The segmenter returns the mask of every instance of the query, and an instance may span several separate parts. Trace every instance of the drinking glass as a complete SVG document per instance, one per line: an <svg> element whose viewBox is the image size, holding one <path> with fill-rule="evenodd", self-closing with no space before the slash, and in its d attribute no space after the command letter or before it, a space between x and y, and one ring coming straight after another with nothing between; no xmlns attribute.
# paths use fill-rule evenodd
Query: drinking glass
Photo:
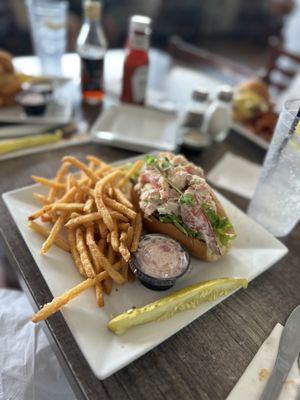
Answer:
<svg viewBox="0 0 300 400"><path fill-rule="evenodd" d="M46 75L61 75L61 59L66 50L67 19L68 1L44 0L26 0L28 14L30 22L32 39L35 52L39 58L41 63L42 73Z"/></svg>
<svg viewBox="0 0 300 400"><path fill-rule="evenodd" d="M248 210L248 214L273 234L279 237L287 235L293 229L300 217L300 126L299 122L300 118L300 99L298 100L291 100L286 102L280 114L270 146L264 162L262 172L252 200Z"/></svg>

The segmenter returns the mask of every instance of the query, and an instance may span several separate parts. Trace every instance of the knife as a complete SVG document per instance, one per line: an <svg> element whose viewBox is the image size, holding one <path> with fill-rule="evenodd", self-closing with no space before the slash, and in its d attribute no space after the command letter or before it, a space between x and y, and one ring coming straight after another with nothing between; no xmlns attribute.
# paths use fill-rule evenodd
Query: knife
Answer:
<svg viewBox="0 0 300 400"><path fill-rule="evenodd" d="M288 319L283 330L280 340L278 352L274 367L269 379L260 399L261 400L276 400L280 394L283 385L296 358L300 350L300 305L293 310Z"/></svg>

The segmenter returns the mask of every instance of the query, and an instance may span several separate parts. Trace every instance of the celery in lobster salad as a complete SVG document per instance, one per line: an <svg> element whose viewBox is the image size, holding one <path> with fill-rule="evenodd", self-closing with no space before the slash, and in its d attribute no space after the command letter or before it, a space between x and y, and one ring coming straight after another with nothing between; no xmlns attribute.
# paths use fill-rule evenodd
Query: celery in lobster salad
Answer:
<svg viewBox="0 0 300 400"><path fill-rule="evenodd" d="M217 200L211 188L207 183L205 179L203 169L190 162L182 155L175 155L171 153L161 153L157 156L147 155L145 165L139 176L135 189L139 194L139 205L145 217L153 216L161 222L170 223L176 226L176 228L186 235L204 241L213 253L217 255L221 254L222 247L227 247L229 243L235 236L232 225L228 218L218 213L218 205Z"/></svg>

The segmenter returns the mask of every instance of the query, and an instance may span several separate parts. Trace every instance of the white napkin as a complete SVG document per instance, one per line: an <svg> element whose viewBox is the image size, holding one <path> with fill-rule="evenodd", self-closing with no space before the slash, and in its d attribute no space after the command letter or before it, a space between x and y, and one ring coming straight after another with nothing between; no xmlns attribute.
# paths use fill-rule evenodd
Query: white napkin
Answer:
<svg viewBox="0 0 300 400"><path fill-rule="evenodd" d="M51 400L55 399L74 400L76 399L71 389L43 331L41 325L35 325L30 320L33 313L32 309L26 298L25 294L17 290L0 289L0 400L12 399L17 400Z"/></svg>
<svg viewBox="0 0 300 400"><path fill-rule="evenodd" d="M277 355L280 337L283 329L282 325L278 323L274 328L269 336L258 351L236 385L227 398L227 400L259 400L269 376L272 371L275 361ZM283 388L278 400L296 400L300 386L300 372L296 359L289 374L287 379L284 384Z"/></svg>
<svg viewBox="0 0 300 400"><path fill-rule="evenodd" d="M252 198L256 186L261 172L261 166L231 153L227 152L215 166L211 170L207 175L207 179L216 186L226 189L247 198Z"/></svg>

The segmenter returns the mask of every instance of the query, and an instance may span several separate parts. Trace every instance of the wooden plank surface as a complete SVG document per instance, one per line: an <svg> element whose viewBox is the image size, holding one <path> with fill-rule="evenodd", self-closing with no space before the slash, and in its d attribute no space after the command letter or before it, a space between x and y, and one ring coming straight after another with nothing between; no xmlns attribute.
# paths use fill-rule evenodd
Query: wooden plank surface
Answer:
<svg viewBox="0 0 300 400"><path fill-rule="evenodd" d="M224 400L269 333L277 322L284 323L291 310L300 303L299 280L300 282L299 252L300 230L298 225L291 235L283 240L290 250L289 254L281 261L251 283L247 290L238 292L146 355L104 381L95 378L74 340L60 314L54 315L45 324L46 332L79 399L117 399L147 400L174 399ZM95 144L87 144L53 152L38 154L0 163L0 193L30 184L32 174L38 174L51 178L58 166L60 158L66 154L72 154L82 159L87 154L97 154L109 162L134 155L134 153ZM0 227L4 234L6 250L9 254L10 260L16 268L33 303L40 306L51 299L51 295L42 277L1 199L0 204ZM225 142L214 146L201 154L187 154L190 159L201 165L208 171L227 150L256 162L262 162L264 155L263 151L243 138L231 133ZM223 189L221 192L241 208L245 209L248 201Z"/></svg>

